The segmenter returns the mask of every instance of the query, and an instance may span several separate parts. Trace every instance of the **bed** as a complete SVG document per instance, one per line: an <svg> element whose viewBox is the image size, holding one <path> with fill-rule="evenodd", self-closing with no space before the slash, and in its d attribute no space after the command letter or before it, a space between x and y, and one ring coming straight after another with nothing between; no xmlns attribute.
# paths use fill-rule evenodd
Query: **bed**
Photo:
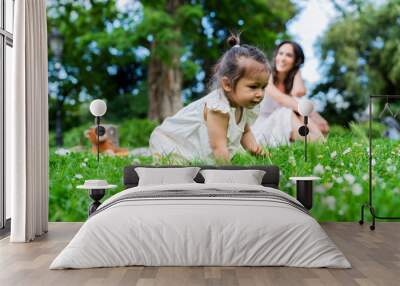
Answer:
<svg viewBox="0 0 400 286"><path fill-rule="evenodd" d="M255 169L265 171L260 185L229 183L205 183L202 174L198 173L192 183L148 185L138 185L139 179L136 171L138 166L127 166L124 171L125 190L107 199L84 224L72 240L50 265L50 269L109 267L136 265L153 266L276 266L350 268L350 264L343 254L330 239L318 223L296 199L279 190L279 168L275 166L255 166L249 167L227 166L223 167L201 166L202 170L222 169L227 170L246 170Z"/></svg>

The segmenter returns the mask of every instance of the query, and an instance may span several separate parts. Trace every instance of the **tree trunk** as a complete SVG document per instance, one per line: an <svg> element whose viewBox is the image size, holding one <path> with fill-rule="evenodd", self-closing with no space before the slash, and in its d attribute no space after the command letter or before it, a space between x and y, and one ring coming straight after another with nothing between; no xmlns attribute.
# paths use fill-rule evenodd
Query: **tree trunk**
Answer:
<svg viewBox="0 0 400 286"><path fill-rule="evenodd" d="M174 115L183 105L181 98L182 80L182 73L180 69L180 54L176 52L172 53L169 62L164 61L155 53L155 49L158 43L154 40L151 45L151 57L149 63L148 74L149 104L148 119L155 120L162 122L166 117ZM183 2L182 0L168 0L166 6L166 10L173 15L175 11ZM178 50L180 43L176 42L172 42L167 44L174 51Z"/></svg>

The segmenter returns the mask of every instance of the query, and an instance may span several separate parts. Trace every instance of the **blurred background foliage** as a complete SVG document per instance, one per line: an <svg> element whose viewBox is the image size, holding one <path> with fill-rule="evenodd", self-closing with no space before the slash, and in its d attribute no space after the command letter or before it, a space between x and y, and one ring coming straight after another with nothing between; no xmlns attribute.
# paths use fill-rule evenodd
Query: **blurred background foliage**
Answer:
<svg viewBox="0 0 400 286"><path fill-rule="evenodd" d="M359 119L362 111L367 107L369 95L400 95L400 0L374 1L354 1L333 1L340 13L336 20L332 22L317 44L321 63L322 81L318 83L312 92L314 96L327 104L323 113L330 122L345 125L351 121ZM393 102L393 109L397 112L399 108L399 103ZM384 100L376 103L382 107L385 103Z"/></svg>

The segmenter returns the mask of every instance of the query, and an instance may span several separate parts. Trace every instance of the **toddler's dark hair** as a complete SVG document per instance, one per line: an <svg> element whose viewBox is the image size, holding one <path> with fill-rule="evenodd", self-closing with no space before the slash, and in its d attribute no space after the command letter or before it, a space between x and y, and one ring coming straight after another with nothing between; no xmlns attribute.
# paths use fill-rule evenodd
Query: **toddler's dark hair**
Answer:
<svg viewBox="0 0 400 286"><path fill-rule="evenodd" d="M242 57L246 58L250 58L264 65L267 73L271 73L271 69L268 61L265 54L259 49L253 46L245 44L240 45L240 39L238 35L232 34L227 40L228 44L231 48L226 51L214 67L213 76L211 80L210 89L216 89L219 85L220 79L225 76L229 79L234 90L238 81L246 72L246 67L239 64L239 59Z"/></svg>

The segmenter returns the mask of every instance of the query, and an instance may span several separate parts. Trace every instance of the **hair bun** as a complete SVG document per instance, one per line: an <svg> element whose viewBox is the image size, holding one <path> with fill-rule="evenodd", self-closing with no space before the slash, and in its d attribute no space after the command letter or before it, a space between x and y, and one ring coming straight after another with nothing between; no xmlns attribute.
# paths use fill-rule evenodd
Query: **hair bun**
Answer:
<svg viewBox="0 0 400 286"><path fill-rule="evenodd" d="M227 40L227 44L228 43L230 47L232 47L236 45L240 45L240 39L238 35L231 34Z"/></svg>

